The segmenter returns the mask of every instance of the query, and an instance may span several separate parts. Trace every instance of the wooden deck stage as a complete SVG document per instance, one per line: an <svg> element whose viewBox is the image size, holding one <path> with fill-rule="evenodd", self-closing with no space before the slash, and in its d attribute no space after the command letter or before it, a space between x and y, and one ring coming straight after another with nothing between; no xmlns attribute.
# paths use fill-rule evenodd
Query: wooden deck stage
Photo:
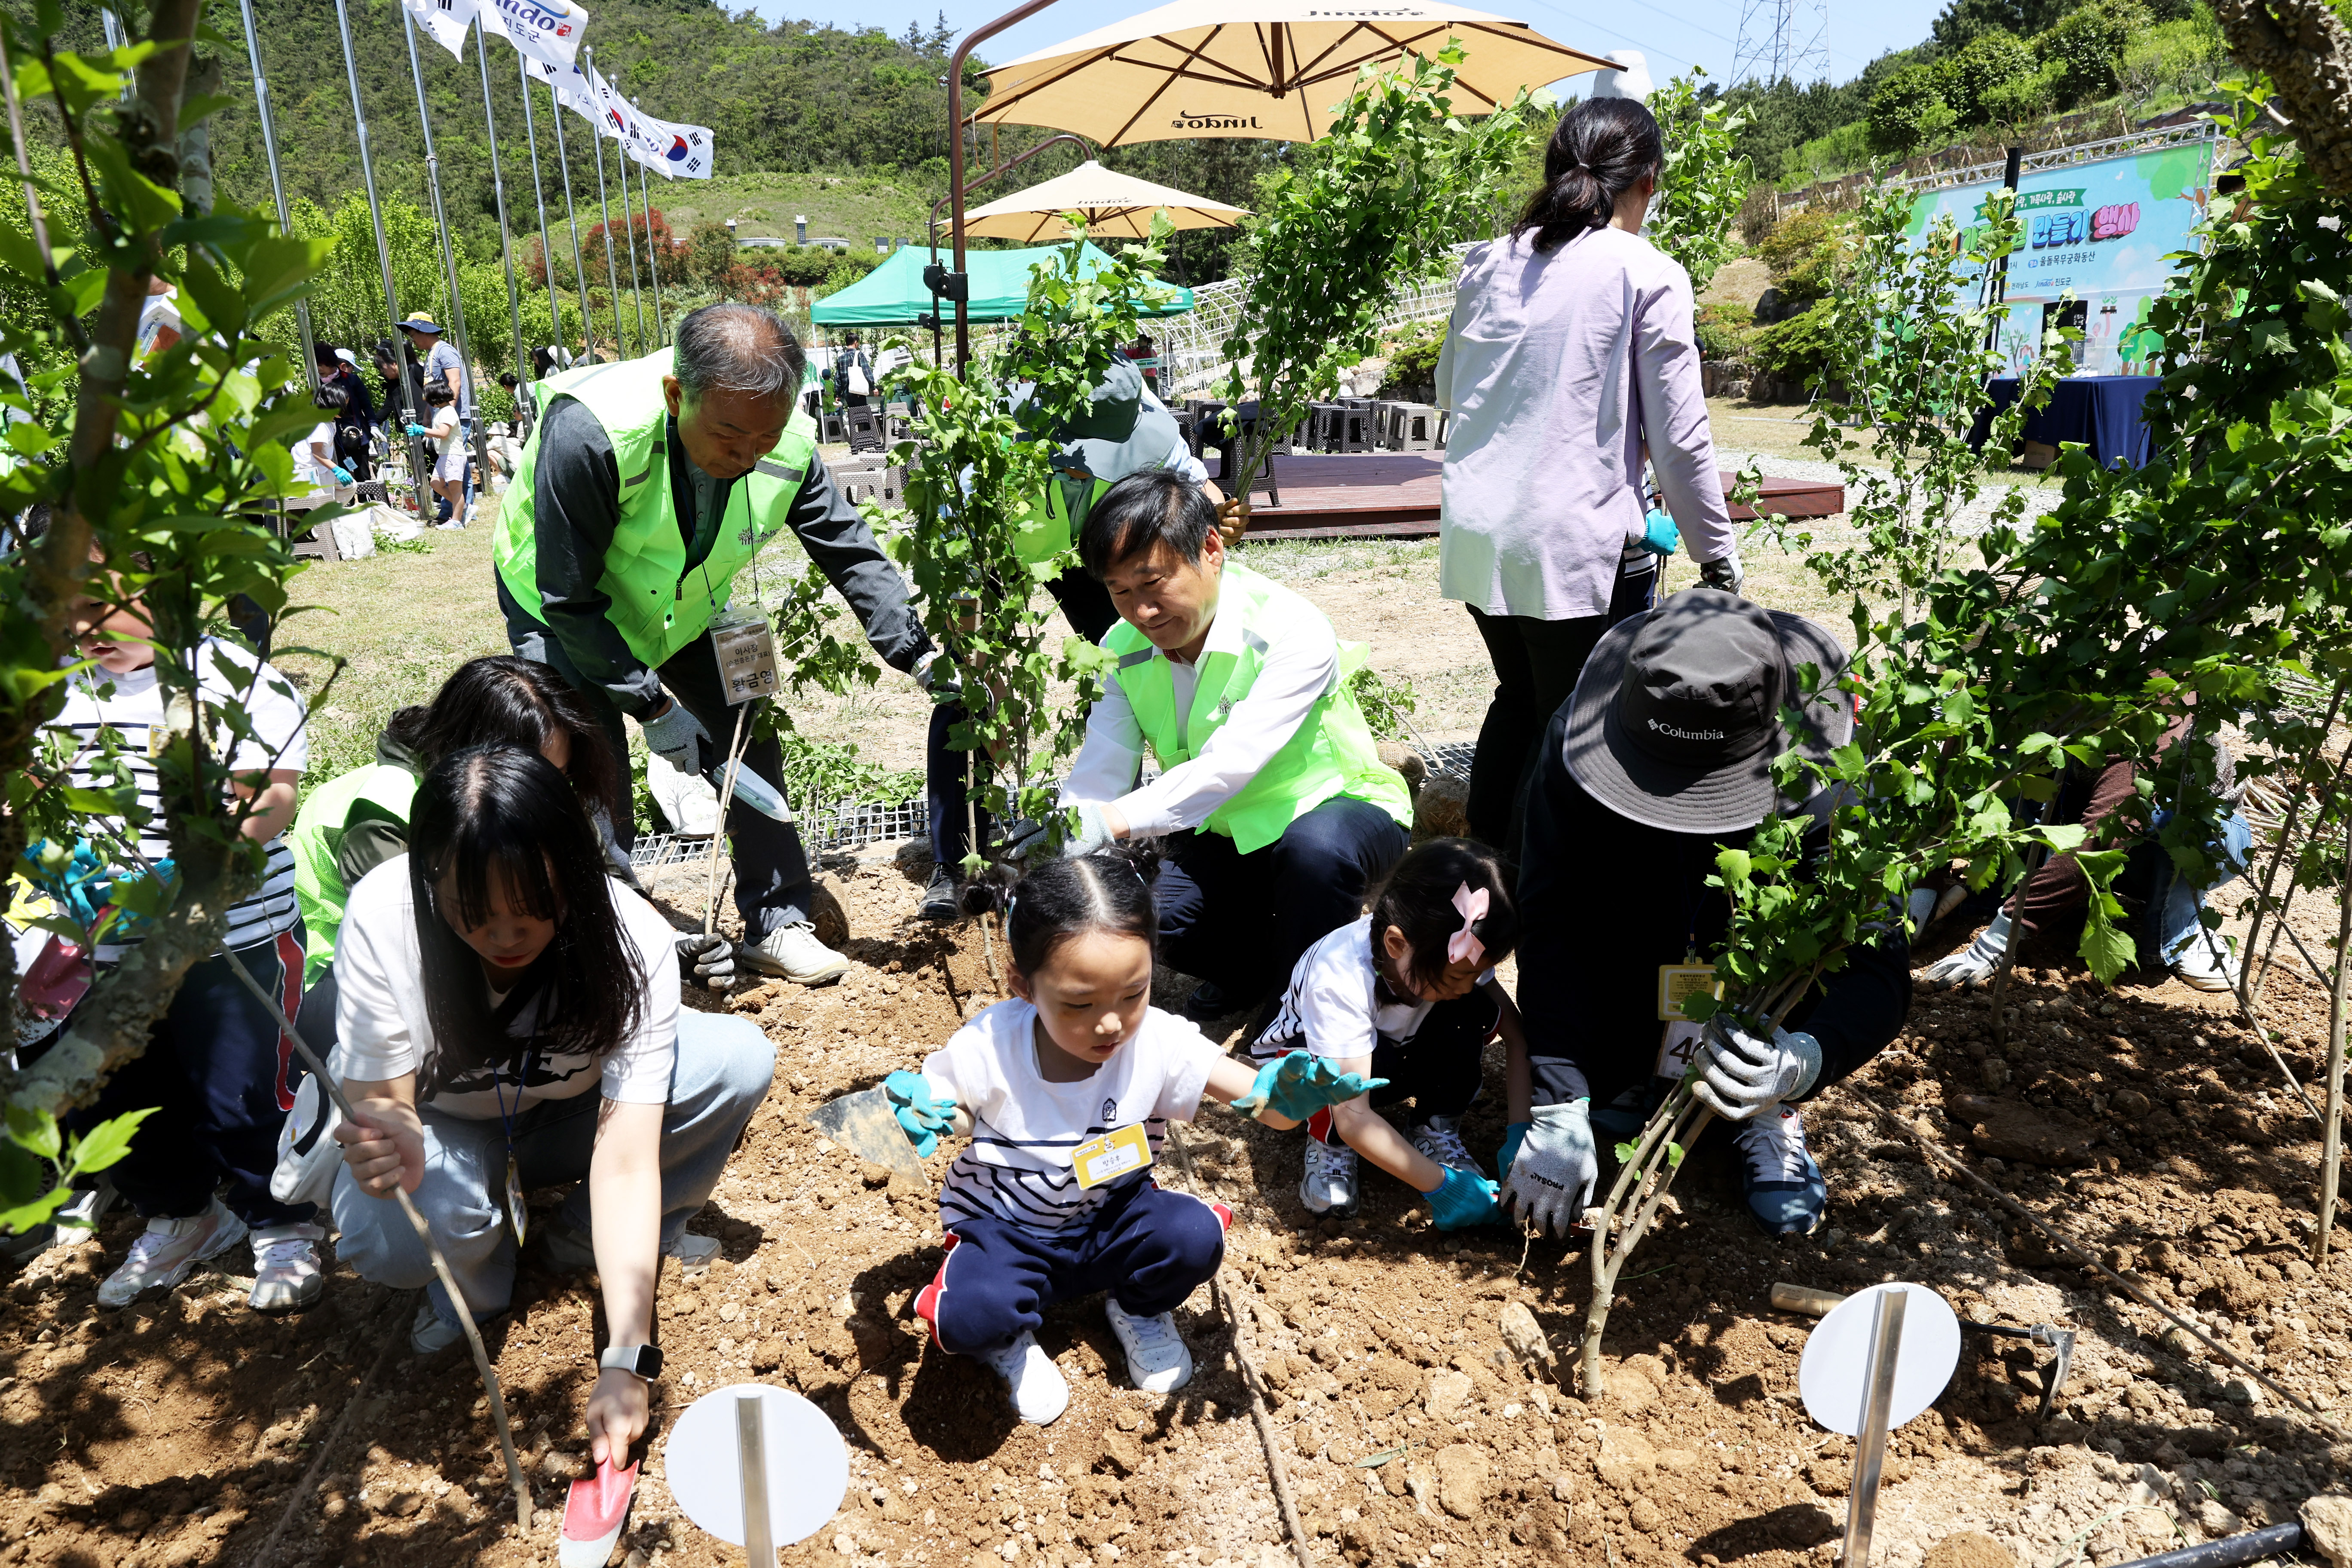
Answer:
<svg viewBox="0 0 2352 1568"><path fill-rule="evenodd" d="M1272 463L1283 502L1278 508L1268 504L1262 486L1255 494L1251 525L1244 541L1342 537L1428 537L1438 532L1443 453L1361 453L1276 455ZM1768 477L1762 482L1762 496L1770 509L1799 519L1829 516L1844 510L1843 487L1833 483ZM1755 517L1749 508L1733 507L1731 516L1743 522ZM1220 466L1213 453L1207 459L1213 477ZM1727 494L1732 476L1722 476Z"/></svg>

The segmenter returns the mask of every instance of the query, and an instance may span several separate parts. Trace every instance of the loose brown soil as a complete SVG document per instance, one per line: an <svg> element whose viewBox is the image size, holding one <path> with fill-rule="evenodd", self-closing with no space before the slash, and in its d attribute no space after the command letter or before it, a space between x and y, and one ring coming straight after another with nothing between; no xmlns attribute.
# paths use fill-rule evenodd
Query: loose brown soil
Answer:
<svg viewBox="0 0 2352 1568"><path fill-rule="evenodd" d="M2335 1479L2338 1460L2305 1421L2108 1294L1966 1188L1939 1181L1858 1101L1925 1114L1954 1146L2005 1138L1977 1167L2323 1407L2352 1390L2345 1266L2306 1262L2317 1129L2221 1001L2141 976L2103 994L2077 973L2021 972L2004 1048L1987 996L1923 994L1896 1047L1808 1114L1835 1197L1821 1236L1776 1245L1754 1231L1719 1151L1696 1154L1660 1230L1631 1264L1609 1329L1612 1391L1591 1406L1509 1357L1497 1320L1509 1303L1528 1307L1568 1366L1589 1285L1583 1253L1495 1231L1442 1236L1397 1184L1368 1172L1360 1218L1312 1226L1297 1200L1298 1142L1210 1108L1185 1135L1202 1183L1238 1211L1223 1278L1273 1392L1273 1420L1318 1563L1827 1563L1842 1523L1851 1446L1808 1421L1794 1391L1807 1321L1769 1310L1775 1279L1845 1290L1895 1277L1933 1284L1969 1319L2071 1323L2083 1336L2056 1416L2037 1426L2040 1352L1971 1335L1944 1398L1897 1436L1879 1517L1879 1560L1907 1568L1963 1531L1937 1563L2107 1563L2277 1519ZM701 1391L753 1377L796 1388L831 1414L853 1453L853 1486L837 1517L783 1559L877 1565L1114 1563L1273 1566L1287 1555L1232 1343L1203 1288L1178 1314L1201 1367L1192 1386L1167 1399L1135 1394L1096 1302L1057 1308L1042 1337L1075 1387L1069 1413L1049 1429L1019 1426L989 1373L925 1344L908 1305L940 1258L933 1192L899 1188L815 1135L804 1113L919 1058L995 994L977 926L939 933L911 923L917 885L888 862L832 870L855 930L853 977L818 993L767 984L728 999L779 1043L775 1087L698 1228L726 1247L705 1277L665 1273L660 1335L671 1368L625 1551L634 1563L699 1568L730 1553L678 1515L661 1470L667 1424ZM461 1349L420 1364L406 1352L407 1299L336 1274L320 1307L281 1321L255 1317L224 1272L116 1314L95 1311L91 1292L135 1228L118 1217L96 1247L52 1250L15 1280L0 1337L0 1563L145 1568L549 1563L599 1330L592 1281L530 1271L491 1341L544 1511L531 1538L518 1539L478 1386ZM2317 1076L2326 1007L2315 987L2282 974L2265 1004L2298 1077ZM1499 1058L1468 1140L1488 1157L1501 1136ZM699 879L679 881L677 907L699 913Z"/></svg>

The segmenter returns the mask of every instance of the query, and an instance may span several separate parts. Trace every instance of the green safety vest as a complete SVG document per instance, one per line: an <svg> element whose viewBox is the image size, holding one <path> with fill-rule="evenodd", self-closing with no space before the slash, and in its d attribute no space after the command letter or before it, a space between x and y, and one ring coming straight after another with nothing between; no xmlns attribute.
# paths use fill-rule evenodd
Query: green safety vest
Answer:
<svg viewBox="0 0 2352 1568"><path fill-rule="evenodd" d="M1056 471L1049 478L1045 493L1023 518L1015 536L1015 550L1024 563L1034 567L1042 564L1076 543L1078 531L1094 503L1110 488L1113 481L1097 478L1092 479L1083 505L1072 515L1073 491L1084 490L1090 482Z"/></svg>
<svg viewBox="0 0 2352 1568"><path fill-rule="evenodd" d="M512 596L531 617L544 622L535 571L534 475L546 410L556 396L571 396L594 415L613 445L619 481L617 524L598 585L609 599L608 617L640 660L656 668L701 635L729 599L733 576L767 540L782 529L815 455L816 423L798 405L777 446L729 490L727 508L707 559L689 571L667 471L667 408L662 379L671 372L672 352L666 349L641 359L575 369L532 384L539 420L504 496L494 550L499 575Z"/></svg>
<svg viewBox="0 0 2352 1568"><path fill-rule="evenodd" d="M1104 637L1102 646L1118 658L1114 674L1160 768L1170 770L1196 755L1252 687L1274 640L1305 622L1328 626L1328 618L1306 598L1228 558L1222 579L1220 611L1241 610L1244 645L1240 653L1208 653L1200 661L1191 714L1177 714L1171 660L1131 625L1123 620ZM1367 658L1365 643L1340 643L1339 674L1290 739L1249 783L1207 817L1202 830L1229 837L1244 855L1278 840L1291 824L1328 799L1344 795L1378 806L1409 828L1413 817L1403 778L1383 763L1347 683Z"/></svg>
<svg viewBox="0 0 2352 1568"><path fill-rule="evenodd" d="M331 964L348 895L339 866L339 855L355 807L372 804L386 816L405 823L420 782L415 773L396 764L381 763L346 772L306 794L295 822L287 836L295 862L295 892L308 937L302 984L307 991Z"/></svg>

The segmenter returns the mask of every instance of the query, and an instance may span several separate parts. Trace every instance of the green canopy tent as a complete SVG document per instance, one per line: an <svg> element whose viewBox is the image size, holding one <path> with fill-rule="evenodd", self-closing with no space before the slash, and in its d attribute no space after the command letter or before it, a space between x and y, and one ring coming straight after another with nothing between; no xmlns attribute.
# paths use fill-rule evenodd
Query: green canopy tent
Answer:
<svg viewBox="0 0 2352 1568"><path fill-rule="evenodd" d="M900 247L862 280L814 303L811 319L821 326L915 325L920 316L935 309L935 300L924 284L923 271L931 256L927 247ZM973 321L1016 319L1025 309L1033 269L1052 261L1061 247L1043 247L968 252L966 264L970 281L969 314ZM1171 296L1139 311L1146 315L1173 315L1192 310L1193 297L1190 289L1165 284ZM1109 264L1109 257L1090 242L1084 245L1080 265L1089 274Z"/></svg>

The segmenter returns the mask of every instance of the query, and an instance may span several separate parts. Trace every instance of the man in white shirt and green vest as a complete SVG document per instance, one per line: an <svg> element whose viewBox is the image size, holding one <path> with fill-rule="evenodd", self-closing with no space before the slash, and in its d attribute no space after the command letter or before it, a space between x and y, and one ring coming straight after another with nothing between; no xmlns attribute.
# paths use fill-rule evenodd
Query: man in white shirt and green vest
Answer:
<svg viewBox="0 0 2352 1568"><path fill-rule="evenodd" d="M1103 582L1122 620L1100 642L1118 660L1088 720L1087 738L1060 798L1079 818L1066 852L1079 855L1117 838L1166 837L1170 859L1155 885L1160 959L1204 981L1185 1009L1198 1022L1253 1006L1277 992L1307 946L1360 914L1363 897L1404 852L1412 809L1403 778L1381 763L1347 681L1363 661L1363 645L1340 645L1328 618L1305 598L1243 565L1225 551L1214 503L1200 487L1171 472L1147 472L1123 479L1097 498L1080 531L1079 552L1087 571ZM1164 770L1152 783L1137 787L1147 748Z"/></svg>
<svg viewBox="0 0 2352 1568"><path fill-rule="evenodd" d="M729 604L735 575L772 535L789 528L849 604L883 660L930 685L937 655L908 602L906 584L815 453L815 423L797 406L806 355L782 320L762 308L726 301L695 310L679 322L675 348L629 362L580 367L533 384L540 419L504 500L496 545L499 600L517 654L550 666L598 709L616 757L627 755L622 714L636 719L651 750L693 778L722 761L733 726L709 628ZM738 796L727 818L748 967L812 985L838 979L849 963L814 936L808 862L796 826L761 815ZM743 763L772 784L782 781L780 747L772 738L747 746ZM627 822L617 825L625 847L635 836Z"/></svg>

